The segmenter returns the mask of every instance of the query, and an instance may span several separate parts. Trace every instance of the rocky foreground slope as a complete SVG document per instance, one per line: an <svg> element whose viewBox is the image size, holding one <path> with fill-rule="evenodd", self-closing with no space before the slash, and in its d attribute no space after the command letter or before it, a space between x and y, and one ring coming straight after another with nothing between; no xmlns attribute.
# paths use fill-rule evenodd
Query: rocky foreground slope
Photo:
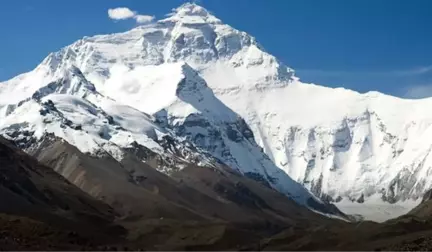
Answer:
<svg viewBox="0 0 432 252"><path fill-rule="evenodd" d="M58 163L80 163L67 179L72 179L83 171L109 177L102 169L109 168L116 175L110 178L111 185L99 184L94 176L95 190L89 190L91 195L85 193L47 166L39 164L35 159L22 152L7 141L0 138L0 165L1 169L0 190L2 201L0 205L0 249L5 250L203 250L386 250L430 250L432 246L429 238L432 233L430 202L429 196L425 197L424 202L408 215L383 223L364 222L354 223L325 217L299 205L273 189L266 183L245 177L229 168L219 169L191 166L175 172L169 177L140 162L135 163L139 176L127 176L127 171L109 158L100 161L80 152L74 147L57 138L43 145L53 158L39 157L60 172ZM134 185L126 183L126 177L135 181ZM81 188L88 190L90 184L83 184Z"/></svg>
<svg viewBox="0 0 432 252"><path fill-rule="evenodd" d="M90 250L121 249L220 249L237 248L281 231L287 227L302 229L322 223L333 222L338 223L344 221L335 221L313 212L273 189L267 184L245 177L229 168L219 169L189 165L180 171L173 172L171 177L159 172L154 168L132 157L121 164L111 157L96 159L80 152L74 147L60 139L52 138L50 142L46 141L43 146L44 152L34 152L35 156L46 164L50 164L54 169L41 164L35 159L13 146L11 142L0 138L0 167L1 171L0 190L1 199L0 210L0 234L0 249L17 250L71 250L86 249ZM84 176L88 177L77 184L82 190L65 180L74 181Z"/></svg>

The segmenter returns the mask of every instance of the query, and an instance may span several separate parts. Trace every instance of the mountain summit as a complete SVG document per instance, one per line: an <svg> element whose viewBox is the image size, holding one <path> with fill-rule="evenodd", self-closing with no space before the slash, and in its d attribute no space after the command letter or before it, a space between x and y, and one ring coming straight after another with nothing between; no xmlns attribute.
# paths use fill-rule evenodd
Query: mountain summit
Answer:
<svg viewBox="0 0 432 252"><path fill-rule="evenodd" d="M160 23L167 22L178 22L194 24L198 23L221 24L221 20L217 18L204 8L194 3L186 3L174 9L172 13L168 14L169 17L165 19L159 21Z"/></svg>
<svg viewBox="0 0 432 252"><path fill-rule="evenodd" d="M294 75L294 71L265 51L255 38L224 23L197 4L187 3L174 10L167 18L122 33L86 37L50 55L34 70L0 84L0 133L11 139L19 140L28 149L32 148L49 132L77 147L81 151L95 156L106 153L121 161L126 149L136 145L143 146L166 158L175 156L164 143L168 136L183 153L182 160L194 160L200 164L224 165L267 183L272 187L304 204L311 200L321 205L319 198L329 201L352 201L367 202L375 200L393 203L402 200L419 198L430 188L432 180L427 175L432 172L431 146L426 140L432 131L432 119L427 110L432 100L405 100L376 93L361 94L345 89L334 89L303 83ZM174 166L160 167L165 173Z"/></svg>

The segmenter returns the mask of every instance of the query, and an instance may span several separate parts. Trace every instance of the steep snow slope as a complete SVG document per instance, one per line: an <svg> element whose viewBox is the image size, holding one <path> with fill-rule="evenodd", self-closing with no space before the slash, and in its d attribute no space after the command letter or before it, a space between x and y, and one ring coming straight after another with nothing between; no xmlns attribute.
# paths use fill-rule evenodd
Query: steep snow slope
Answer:
<svg viewBox="0 0 432 252"><path fill-rule="evenodd" d="M185 63L177 63L159 66L142 67L125 73L111 84L107 82L106 90L111 90L112 98L123 101L126 105L122 105L98 93L79 71L74 67L62 78L43 86L28 98L11 109L1 122L0 129L7 136L16 141L23 137L24 148L35 148L32 144L44 139L45 133L52 133L56 136L64 139L83 152L98 156L108 155L120 161L124 158L125 150L132 147L133 142L162 155L170 155L162 145L163 134L195 143L193 156L188 155L190 162L198 157L199 162L209 165L216 165L216 160L247 175L259 175L269 180L279 190L291 196L302 204L310 204L312 195L273 164L254 141L253 136L244 121L216 98L198 73ZM161 126L156 125L153 118L127 105L135 106L143 111L155 114L157 121ZM151 78L143 77L152 72ZM164 85L163 92L157 85ZM182 149L189 149L183 145Z"/></svg>
<svg viewBox="0 0 432 252"><path fill-rule="evenodd" d="M262 49L254 38L223 23L203 8L194 4L185 4L178 8L167 18L123 33L86 37L50 55L33 71L17 77L0 85L0 115L9 115L16 104L30 96L47 82L61 78L71 65L80 70L102 96L155 116L159 123L181 138L188 140L225 163L244 172L256 173L282 191L294 185L286 174L305 186L318 196L335 201L346 199L362 201L374 196L390 202L420 197L431 185L432 180L427 178L431 172L432 160L429 156L432 145L426 140L432 132L432 119L427 110L432 104L432 99L416 101L399 99L374 92L363 94L343 89L332 89L301 82L290 69ZM68 89L62 93L75 94L75 89ZM11 91L18 94L15 99L10 96ZM267 156L259 152L261 146Z"/></svg>
<svg viewBox="0 0 432 252"><path fill-rule="evenodd" d="M205 164L209 165L214 162L208 154L195 149L184 143L172 133L154 123L154 118L138 110L110 99L97 92L94 87L82 74L77 68L69 65L65 70L62 77L50 82L46 82L26 98L14 104L5 105L0 116L0 133L20 144L23 149L35 149L48 134L52 134L65 140L78 148L81 152L102 157L108 155L118 160L122 160L126 150L133 147L141 148L142 147L158 154L165 160L158 169L169 171L174 168L180 168L186 157L189 163ZM172 153L170 144L165 143L169 140L180 153ZM7 89L9 83L4 85ZM16 85L13 81L11 86ZM4 92L2 95L7 96Z"/></svg>

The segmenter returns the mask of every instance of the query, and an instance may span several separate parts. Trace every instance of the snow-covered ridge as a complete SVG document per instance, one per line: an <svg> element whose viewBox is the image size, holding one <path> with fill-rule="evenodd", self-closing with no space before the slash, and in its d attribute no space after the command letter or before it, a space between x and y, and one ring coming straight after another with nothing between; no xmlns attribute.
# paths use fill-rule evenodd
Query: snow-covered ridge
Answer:
<svg viewBox="0 0 432 252"><path fill-rule="evenodd" d="M76 67L71 65L57 77L48 77L44 85L39 85L39 89L32 88L33 93L29 92L26 99L4 106L0 119L0 133L6 137L21 144L23 148L35 148L48 134L52 134L65 140L78 148L81 152L96 156L110 155L120 162L123 158L126 149L136 146L142 146L163 157L170 159L184 158L183 156L175 157L164 148L165 137L175 138L172 133L154 123L155 118L129 106L117 102L100 94ZM207 162L207 154L198 152L190 155L191 150L179 140L176 144L179 149L183 149L186 154L190 156L192 163L198 162L204 165L212 165ZM164 171L169 167L159 167Z"/></svg>
<svg viewBox="0 0 432 252"><path fill-rule="evenodd" d="M303 83L294 75L294 71L266 52L253 37L226 24L203 8L195 4L186 4L176 9L165 19L121 33L86 37L48 56L35 70L0 84L0 128L32 124L33 117L23 118L24 110L30 111L35 101L30 99L36 92L51 93L53 104L67 102L71 106L79 108L83 102L73 99L84 99L108 115L119 113L116 120L127 124L120 126L136 140L142 135L152 136L154 132L166 131L179 139L186 140L230 166L243 172L257 173L281 191L305 198L302 190L291 178L304 185L318 196L337 201L343 199L359 200L378 196L390 202L406 199L416 199L432 186L430 176L432 169L431 142L427 140L432 133L432 116L428 112L432 99L418 100L406 100L374 92L363 94L341 88L335 89ZM100 140L98 134L94 135L98 141L114 142L118 146L128 137L110 133L110 140ZM61 79L70 80L63 89ZM67 94L74 97L66 100ZM149 114L142 117L138 113ZM150 143L142 140L143 145Z"/></svg>

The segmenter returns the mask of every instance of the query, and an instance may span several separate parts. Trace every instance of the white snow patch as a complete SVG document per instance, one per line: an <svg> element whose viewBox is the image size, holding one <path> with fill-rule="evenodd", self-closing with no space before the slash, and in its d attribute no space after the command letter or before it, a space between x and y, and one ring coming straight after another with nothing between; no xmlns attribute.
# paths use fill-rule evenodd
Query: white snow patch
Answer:
<svg viewBox="0 0 432 252"><path fill-rule="evenodd" d="M182 67L182 63L176 63L174 64L168 64L157 66L139 66L134 69L130 69L123 65L119 65L113 66L110 70L110 77L105 83L101 92L116 100L125 102L125 103L149 114L155 113L162 109L171 105L177 101L176 91L178 83L183 79Z"/></svg>
<svg viewBox="0 0 432 252"><path fill-rule="evenodd" d="M374 199L366 201L363 203L352 202L348 200L344 200L335 204L341 211L348 215L358 215L362 216L365 220L369 220L377 222L383 222L400 216L406 214L415 207L420 204L421 200L412 200L400 201L393 204Z"/></svg>

